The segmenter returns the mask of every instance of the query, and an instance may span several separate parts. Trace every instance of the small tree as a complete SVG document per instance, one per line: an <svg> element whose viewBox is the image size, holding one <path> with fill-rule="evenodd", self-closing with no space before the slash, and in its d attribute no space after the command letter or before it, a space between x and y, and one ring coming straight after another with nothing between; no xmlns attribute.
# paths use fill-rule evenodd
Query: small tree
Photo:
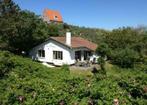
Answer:
<svg viewBox="0 0 147 105"><path fill-rule="evenodd" d="M103 57L100 57L98 60L98 61L100 65L101 71L102 69L105 73L105 61Z"/></svg>
<svg viewBox="0 0 147 105"><path fill-rule="evenodd" d="M105 57L109 54L110 50L107 44L105 43L101 43L96 50L96 51L101 57Z"/></svg>

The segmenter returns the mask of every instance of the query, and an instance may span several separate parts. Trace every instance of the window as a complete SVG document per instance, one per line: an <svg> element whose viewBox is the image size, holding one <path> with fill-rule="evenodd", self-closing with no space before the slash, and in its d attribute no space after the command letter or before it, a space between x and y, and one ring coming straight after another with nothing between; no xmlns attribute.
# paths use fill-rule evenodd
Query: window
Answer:
<svg viewBox="0 0 147 105"><path fill-rule="evenodd" d="M38 50L38 56L41 57L45 57L45 50Z"/></svg>
<svg viewBox="0 0 147 105"><path fill-rule="evenodd" d="M53 59L57 59L62 60L63 58L63 52L61 51L53 51Z"/></svg>
<svg viewBox="0 0 147 105"><path fill-rule="evenodd" d="M56 16L53 17L55 18L53 19L58 20L58 17Z"/></svg>

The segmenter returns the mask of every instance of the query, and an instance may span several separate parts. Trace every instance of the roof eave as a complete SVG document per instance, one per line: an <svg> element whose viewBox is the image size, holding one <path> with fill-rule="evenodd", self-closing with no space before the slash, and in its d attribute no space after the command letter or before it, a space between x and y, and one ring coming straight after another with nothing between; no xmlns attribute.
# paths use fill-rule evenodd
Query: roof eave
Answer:
<svg viewBox="0 0 147 105"><path fill-rule="evenodd" d="M72 49L72 47L63 43L60 42L50 37L48 40L51 39L57 42L58 43L59 43L71 49Z"/></svg>

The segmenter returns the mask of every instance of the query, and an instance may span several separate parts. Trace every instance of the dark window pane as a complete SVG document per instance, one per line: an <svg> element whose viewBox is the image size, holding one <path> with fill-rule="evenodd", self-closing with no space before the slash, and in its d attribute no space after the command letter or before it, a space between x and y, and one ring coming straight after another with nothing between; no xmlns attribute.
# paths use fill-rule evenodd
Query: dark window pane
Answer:
<svg viewBox="0 0 147 105"><path fill-rule="evenodd" d="M45 50L38 50L38 56L41 57L45 57Z"/></svg>
<svg viewBox="0 0 147 105"><path fill-rule="evenodd" d="M57 59L62 60L63 58L63 52L61 51L53 51L53 59Z"/></svg>

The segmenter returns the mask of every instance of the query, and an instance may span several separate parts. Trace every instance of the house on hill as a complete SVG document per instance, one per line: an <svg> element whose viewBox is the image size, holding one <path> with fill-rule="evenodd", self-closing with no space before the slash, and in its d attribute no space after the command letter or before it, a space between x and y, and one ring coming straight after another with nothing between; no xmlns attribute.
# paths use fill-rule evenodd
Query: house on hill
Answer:
<svg viewBox="0 0 147 105"><path fill-rule="evenodd" d="M95 61L98 56L95 53L95 49L96 51L97 46L96 44L89 41L80 37L71 37L71 34L72 33L68 32L66 33L66 37L51 37L45 42L35 47L31 50L29 54L32 58L32 59L37 60L39 61L61 66L61 65L66 64L70 65L74 64L78 61L83 62L87 60L91 61Z"/></svg>
<svg viewBox="0 0 147 105"><path fill-rule="evenodd" d="M63 22L62 17L59 11L52 10L48 9L45 9L43 12L43 20L47 22L48 23L62 23Z"/></svg>

